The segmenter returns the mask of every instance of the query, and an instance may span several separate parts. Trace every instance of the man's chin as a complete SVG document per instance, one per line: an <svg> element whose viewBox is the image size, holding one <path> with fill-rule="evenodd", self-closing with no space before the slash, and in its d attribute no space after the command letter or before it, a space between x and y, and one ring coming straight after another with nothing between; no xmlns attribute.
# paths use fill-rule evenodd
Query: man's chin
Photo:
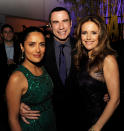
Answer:
<svg viewBox="0 0 124 131"><path fill-rule="evenodd" d="M62 41L63 42L68 40L69 36L69 34L67 37L61 38L54 35L54 38L58 41Z"/></svg>

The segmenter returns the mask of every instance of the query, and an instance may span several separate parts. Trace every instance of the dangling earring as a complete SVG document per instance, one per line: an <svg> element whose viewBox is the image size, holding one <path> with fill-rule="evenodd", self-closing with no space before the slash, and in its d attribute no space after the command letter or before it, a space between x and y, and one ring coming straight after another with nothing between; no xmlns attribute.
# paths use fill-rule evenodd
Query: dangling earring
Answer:
<svg viewBox="0 0 124 131"><path fill-rule="evenodd" d="M24 52L22 50L21 59L22 61L24 58Z"/></svg>

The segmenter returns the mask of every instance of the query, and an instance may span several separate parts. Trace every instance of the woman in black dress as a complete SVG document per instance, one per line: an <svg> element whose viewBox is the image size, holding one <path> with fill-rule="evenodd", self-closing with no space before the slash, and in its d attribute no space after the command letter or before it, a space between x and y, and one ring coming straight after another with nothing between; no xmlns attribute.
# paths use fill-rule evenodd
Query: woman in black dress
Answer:
<svg viewBox="0 0 124 131"><path fill-rule="evenodd" d="M118 106L119 105L120 97L120 87L119 72L118 65L116 59L116 52L110 47L107 32L106 26L104 22L101 17L95 16L88 16L84 18L83 18L78 25L77 30L77 36L78 40L76 44L77 54L76 52L75 59L75 64L79 72L78 75L78 79L80 90L80 116L81 128L79 128L83 131L99 131L103 130L107 131L109 130L102 128L106 126L104 126L111 117ZM110 98L109 102L104 102L103 98L105 93L108 93ZM83 126L86 125L85 127Z"/></svg>

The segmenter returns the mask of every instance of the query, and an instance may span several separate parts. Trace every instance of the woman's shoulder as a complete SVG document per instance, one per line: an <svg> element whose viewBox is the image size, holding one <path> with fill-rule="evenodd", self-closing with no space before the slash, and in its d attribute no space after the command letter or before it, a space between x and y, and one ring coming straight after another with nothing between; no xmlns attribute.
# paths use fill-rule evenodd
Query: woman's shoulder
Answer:
<svg viewBox="0 0 124 131"><path fill-rule="evenodd" d="M118 64L115 56L113 55L107 55L104 60L104 65L103 63L104 70L107 70L108 72L113 70L113 71L117 69L118 71Z"/></svg>
<svg viewBox="0 0 124 131"><path fill-rule="evenodd" d="M12 73L9 79L9 82L15 83L19 83L21 81L25 78L22 72L18 71L16 71Z"/></svg>
<svg viewBox="0 0 124 131"><path fill-rule="evenodd" d="M104 63L112 64L113 63L117 62L116 57L115 56L110 54L111 55L107 55L104 59Z"/></svg>
<svg viewBox="0 0 124 131"><path fill-rule="evenodd" d="M6 89L7 92L14 93L16 94L23 91L25 88L26 85L27 87L26 80L26 79L22 73L23 72L17 71L16 71L12 73L8 81Z"/></svg>

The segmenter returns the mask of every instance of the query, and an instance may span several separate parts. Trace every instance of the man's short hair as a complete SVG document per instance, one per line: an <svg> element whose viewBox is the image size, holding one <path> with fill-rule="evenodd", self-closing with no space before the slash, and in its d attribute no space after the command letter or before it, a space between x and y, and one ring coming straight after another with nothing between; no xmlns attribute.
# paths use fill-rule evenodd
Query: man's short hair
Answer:
<svg viewBox="0 0 124 131"><path fill-rule="evenodd" d="M12 26L8 24L4 24L1 28L1 33L3 33L4 28L9 28L13 31L11 32L14 32L14 30Z"/></svg>
<svg viewBox="0 0 124 131"><path fill-rule="evenodd" d="M70 13L66 8L62 7L56 7L52 9L49 15L49 21L51 24L51 16L53 12L64 11L66 11L68 13L70 21L71 20L71 16Z"/></svg>

